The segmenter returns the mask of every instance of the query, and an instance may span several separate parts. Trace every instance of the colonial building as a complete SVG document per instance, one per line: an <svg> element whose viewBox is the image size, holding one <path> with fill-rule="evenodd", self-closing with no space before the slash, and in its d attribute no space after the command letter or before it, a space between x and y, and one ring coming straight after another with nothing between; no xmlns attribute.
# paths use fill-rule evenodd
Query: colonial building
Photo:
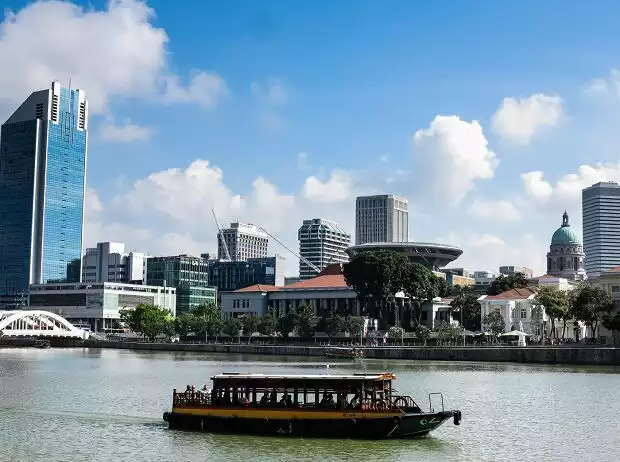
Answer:
<svg viewBox="0 0 620 462"><path fill-rule="evenodd" d="M566 210L563 215L562 225L554 233L551 240L550 249L547 255L547 274L552 276L565 278L571 281L582 280L586 279L586 272L584 266L585 255L583 248L581 237L578 231L570 226L569 217Z"/></svg>

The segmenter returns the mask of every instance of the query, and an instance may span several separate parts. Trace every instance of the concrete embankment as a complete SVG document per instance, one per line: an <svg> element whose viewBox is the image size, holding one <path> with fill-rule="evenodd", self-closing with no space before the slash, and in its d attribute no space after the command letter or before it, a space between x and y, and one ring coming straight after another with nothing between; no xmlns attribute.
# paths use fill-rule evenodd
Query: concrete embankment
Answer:
<svg viewBox="0 0 620 462"><path fill-rule="evenodd" d="M407 347L389 346L391 347L363 348L366 358L404 360L463 361L538 363L553 364L620 365L620 348L608 347L570 347L566 346L550 347L489 347ZM84 346L94 348L107 348L161 351L175 351L271 355L314 356L325 356L325 352L334 348L323 346L274 345L222 344L150 343L90 340L85 342Z"/></svg>

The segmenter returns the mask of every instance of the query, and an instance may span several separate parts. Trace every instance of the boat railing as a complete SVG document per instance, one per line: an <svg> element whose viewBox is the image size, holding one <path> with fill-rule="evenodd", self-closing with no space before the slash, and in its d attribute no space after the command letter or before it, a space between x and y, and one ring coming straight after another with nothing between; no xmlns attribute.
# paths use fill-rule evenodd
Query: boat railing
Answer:
<svg viewBox="0 0 620 462"><path fill-rule="evenodd" d="M429 408L431 413L435 412L433 407L432 398L434 396L439 396L441 401L441 409L442 413L444 410L444 401L443 394L439 392L435 392L433 393L429 393Z"/></svg>
<svg viewBox="0 0 620 462"><path fill-rule="evenodd" d="M413 399L413 398L407 395L393 395L391 402L391 407L399 409L404 412L422 412L421 409Z"/></svg>
<svg viewBox="0 0 620 462"><path fill-rule="evenodd" d="M211 398L210 394L205 392L199 391L193 391L177 392L176 389L173 393L173 405L176 406L199 405L211 405Z"/></svg>

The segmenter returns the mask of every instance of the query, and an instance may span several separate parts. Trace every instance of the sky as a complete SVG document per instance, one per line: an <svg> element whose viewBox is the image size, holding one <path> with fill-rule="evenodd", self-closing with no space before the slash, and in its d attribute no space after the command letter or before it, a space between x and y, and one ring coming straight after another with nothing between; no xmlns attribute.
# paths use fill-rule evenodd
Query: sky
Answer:
<svg viewBox="0 0 620 462"><path fill-rule="evenodd" d="M301 220L318 217L335 220L353 233L355 196L390 192L408 197L410 240L457 245L465 252L452 266L496 271L499 265L523 265L543 274L550 239L566 209L574 226L581 230L581 189L599 181L620 181L620 70L620 44L617 26L620 3L609 0L591 2L563 0L504 2L491 1L325 0L306 1L266 0L187 0L183 2L123 0L78 2L1 0L0 36L0 118L4 121L31 91L47 88L54 79L84 90L90 105L88 168L84 248L102 241L124 242L128 249L157 255L215 253L217 229L211 213L212 207L223 225L235 220L259 224L294 249ZM299 261L274 241L269 251L284 256L287 275L295 275Z"/></svg>

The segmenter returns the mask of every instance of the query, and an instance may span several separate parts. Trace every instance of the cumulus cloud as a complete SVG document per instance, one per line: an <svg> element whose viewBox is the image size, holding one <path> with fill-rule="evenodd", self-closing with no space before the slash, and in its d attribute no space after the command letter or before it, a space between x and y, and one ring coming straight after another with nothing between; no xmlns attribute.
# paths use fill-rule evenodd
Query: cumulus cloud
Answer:
<svg viewBox="0 0 620 462"><path fill-rule="evenodd" d="M171 101L195 102L212 107L223 87L219 76L197 72L185 88L168 68L166 46L169 38L164 30L153 25L154 11L140 0L110 0L104 10L78 6L69 2L53 0L31 3L16 12L8 11L0 27L0 63L11 72L0 72L0 102L4 111L18 103L34 90L48 88L52 80L57 79L67 84L71 77L73 87L85 89L93 114L106 111L110 99L115 96L149 98Z"/></svg>
<svg viewBox="0 0 620 462"><path fill-rule="evenodd" d="M415 181L421 185L435 196L457 206L471 189L475 188L475 182L479 180L488 180L493 178L498 162L495 153L489 149L487 140L480 125L477 121L468 122L461 119L457 116L447 116L437 115L428 128L419 130L414 134L414 160L417 165Z"/></svg>
<svg viewBox="0 0 620 462"><path fill-rule="evenodd" d="M340 170L332 171L330 178L326 181L322 181L315 176L308 177L304 183L303 192L304 197L311 200L323 203L340 202L352 198L352 181L351 177L347 172Z"/></svg>
<svg viewBox="0 0 620 462"><path fill-rule="evenodd" d="M608 76L601 78L597 78L590 81L585 88L585 92L593 96L607 96L620 97L620 70L614 68L610 72Z"/></svg>
<svg viewBox="0 0 620 462"><path fill-rule="evenodd" d="M492 116L492 128L497 134L506 139L521 144L528 144L534 136L544 129L558 125L563 117L564 105L562 98L558 96L550 96L539 93L523 99L504 98L499 108Z"/></svg>
<svg viewBox="0 0 620 462"><path fill-rule="evenodd" d="M268 104L273 105L282 105L287 103L289 99L289 93L280 78L271 78L265 83L261 83L257 81L252 82L250 87L253 94Z"/></svg>
<svg viewBox="0 0 620 462"><path fill-rule="evenodd" d="M123 124L118 125L111 121L104 123L100 129L100 135L103 140L111 142L119 142L123 143L130 142L146 141L150 139L154 131L149 127L143 126L133 123L129 120L126 120Z"/></svg>
<svg viewBox="0 0 620 462"><path fill-rule="evenodd" d="M471 204L468 210L471 215L482 220L496 222L514 222L522 220L522 215L519 209L511 202L507 200L486 200L478 199Z"/></svg>

